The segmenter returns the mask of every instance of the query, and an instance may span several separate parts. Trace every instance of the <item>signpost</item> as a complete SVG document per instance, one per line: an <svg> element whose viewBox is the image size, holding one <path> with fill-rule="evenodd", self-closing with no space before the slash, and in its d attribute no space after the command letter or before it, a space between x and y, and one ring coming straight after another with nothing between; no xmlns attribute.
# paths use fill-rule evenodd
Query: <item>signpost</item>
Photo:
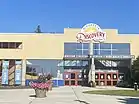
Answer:
<svg viewBox="0 0 139 104"><path fill-rule="evenodd" d="M89 52L90 64L90 68L88 77L89 77L88 83L89 83L92 88L94 84L95 86L95 67L93 53L93 41L96 42L100 42L98 43L103 42L106 40L106 34L97 24L89 23L90 24L86 24L81 30L82 31L78 33L76 37L78 42L82 43L85 42L89 42L90 44Z"/></svg>

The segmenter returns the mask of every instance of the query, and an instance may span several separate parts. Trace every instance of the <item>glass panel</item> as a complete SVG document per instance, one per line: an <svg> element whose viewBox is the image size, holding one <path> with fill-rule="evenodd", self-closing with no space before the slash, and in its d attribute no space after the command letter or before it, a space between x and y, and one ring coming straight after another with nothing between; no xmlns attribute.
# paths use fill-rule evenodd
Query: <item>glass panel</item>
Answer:
<svg viewBox="0 0 139 104"><path fill-rule="evenodd" d="M78 85L82 85L82 81L78 81Z"/></svg>
<svg viewBox="0 0 139 104"><path fill-rule="evenodd" d="M75 85L75 81L73 81L75 80L71 81L71 85Z"/></svg>
<svg viewBox="0 0 139 104"><path fill-rule="evenodd" d="M89 44L88 43L84 43L83 45L83 49L89 49Z"/></svg>
<svg viewBox="0 0 139 104"><path fill-rule="evenodd" d="M82 50L77 50L76 53L76 55L82 55Z"/></svg>
<svg viewBox="0 0 139 104"><path fill-rule="evenodd" d="M93 46L94 49L99 49L99 43L94 43Z"/></svg>
<svg viewBox="0 0 139 104"><path fill-rule="evenodd" d="M64 50L64 54L67 55L76 55L76 50Z"/></svg>
<svg viewBox="0 0 139 104"><path fill-rule="evenodd" d="M75 79L75 73L71 73L71 79Z"/></svg>
<svg viewBox="0 0 139 104"><path fill-rule="evenodd" d="M76 62L77 66L82 66L82 61L77 60Z"/></svg>
<svg viewBox="0 0 139 104"><path fill-rule="evenodd" d="M0 48L3 48L3 44L4 43L0 42Z"/></svg>
<svg viewBox="0 0 139 104"><path fill-rule="evenodd" d="M16 42L18 43L14 43L16 44L16 48L21 48L22 43L20 42Z"/></svg>
<svg viewBox="0 0 139 104"><path fill-rule="evenodd" d="M64 54L67 55L76 55L76 50L77 44L75 43L64 43Z"/></svg>
<svg viewBox="0 0 139 104"><path fill-rule="evenodd" d="M83 55L88 55L89 53L89 51L87 50L83 50Z"/></svg>
<svg viewBox="0 0 139 104"><path fill-rule="evenodd" d="M107 43L101 43L100 45L100 49L111 49L111 44Z"/></svg>
<svg viewBox="0 0 139 104"><path fill-rule="evenodd" d="M88 61L83 61L83 66L88 66Z"/></svg>
<svg viewBox="0 0 139 104"><path fill-rule="evenodd" d="M15 42L9 42L9 48L15 48L16 46Z"/></svg>
<svg viewBox="0 0 139 104"><path fill-rule="evenodd" d="M77 44L75 43L64 43L64 49L69 50L76 50Z"/></svg>
<svg viewBox="0 0 139 104"><path fill-rule="evenodd" d="M3 48L8 48L8 42L3 42Z"/></svg>
<svg viewBox="0 0 139 104"><path fill-rule="evenodd" d="M111 51L109 50L100 50L100 55L111 55Z"/></svg>
<svg viewBox="0 0 139 104"><path fill-rule="evenodd" d="M77 43L77 49L82 49L82 43Z"/></svg>
<svg viewBox="0 0 139 104"><path fill-rule="evenodd" d="M93 54L95 55L99 55L99 50L93 50Z"/></svg>
<svg viewBox="0 0 139 104"><path fill-rule="evenodd" d="M72 60L70 66L77 66L77 61L75 59L73 62Z"/></svg>
<svg viewBox="0 0 139 104"><path fill-rule="evenodd" d="M113 43L112 45L112 49L130 49L130 44L128 43Z"/></svg>
<svg viewBox="0 0 139 104"><path fill-rule="evenodd" d="M64 66L75 66L76 65L76 61L65 61L64 65L65 64Z"/></svg>
<svg viewBox="0 0 139 104"><path fill-rule="evenodd" d="M69 81L65 81L65 85L69 85Z"/></svg>
<svg viewBox="0 0 139 104"><path fill-rule="evenodd" d="M130 55L130 51L127 49L128 50L125 49L121 50L123 49L119 50L114 50L112 51L112 55Z"/></svg>

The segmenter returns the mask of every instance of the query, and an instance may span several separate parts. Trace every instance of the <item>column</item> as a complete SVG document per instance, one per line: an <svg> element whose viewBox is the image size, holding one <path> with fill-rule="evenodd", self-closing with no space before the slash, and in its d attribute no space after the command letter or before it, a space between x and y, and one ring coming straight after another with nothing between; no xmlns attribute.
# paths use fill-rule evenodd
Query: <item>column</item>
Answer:
<svg viewBox="0 0 139 104"><path fill-rule="evenodd" d="M26 59L23 59L22 62L22 81L21 85L24 86L25 86L25 81L26 77L25 79L26 73Z"/></svg>
<svg viewBox="0 0 139 104"><path fill-rule="evenodd" d="M89 76L88 80L89 78L88 82L93 82L95 85L95 68L93 54L93 41L90 41L89 55L90 57L90 65L89 75L88 78Z"/></svg>

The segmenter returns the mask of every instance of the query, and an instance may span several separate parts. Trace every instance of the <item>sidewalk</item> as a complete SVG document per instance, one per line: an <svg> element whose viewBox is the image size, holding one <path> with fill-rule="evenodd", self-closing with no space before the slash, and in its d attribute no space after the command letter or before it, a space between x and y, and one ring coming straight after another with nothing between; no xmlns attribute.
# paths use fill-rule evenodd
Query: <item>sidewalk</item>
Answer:
<svg viewBox="0 0 139 104"><path fill-rule="evenodd" d="M61 87L57 88L53 88L53 90L49 92L48 93L47 97L43 99L44 98L40 99L38 98L33 100L32 103L33 104L47 104L45 103L50 104L80 104L77 100L77 98L71 87Z"/></svg>
<svg viewBox="0 0 139 104"><path fill-rule="evenodd" d="M4 89L2 90L1 88L0 93L0 104L30 104L30 102L35 98L28 97L34 93L33 90L29 89Z"/></svg>
<svg viewBox="0 0 139 104"><path fill-rule="evenodd" d="M94 88L82 87L78 87L74 86L76 87L63 87L53 88L53 90L47 93L47 97L45 98L38 98L30 97L34 95L34 90L32 89L24 89L4 90L0 90L0 104L104 104L102 103L109 104L139 104L139 98L116 96L97 95L89 94L85 94L81 92L89 90L95 90L97 89L102 90L102 88ZM104 87L103 89L105 89ZM112 89L114 89L113 87Z"/></svg>
<svg viewBox="0 0 139 104"><path fill-rule="evenodd" d="M112 90L132 90L134 89L124 88L108 87L99 87L95 88L81 87L73 87L73 88L77 95L79 100L82 102L84 102L84 104L104 104L102 103L109 104L139 104L139 96L138 98L136 97L120 96L116 96L102 95L88 94L82 93L83 91L96 90L105 90L103 89Z"/></svg>

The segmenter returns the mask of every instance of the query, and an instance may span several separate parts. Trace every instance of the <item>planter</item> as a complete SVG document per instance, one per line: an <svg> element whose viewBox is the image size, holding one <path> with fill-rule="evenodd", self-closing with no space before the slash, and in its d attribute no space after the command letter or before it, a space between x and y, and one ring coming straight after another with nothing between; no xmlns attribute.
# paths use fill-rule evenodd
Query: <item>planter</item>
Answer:
<svg viewBox="0 0 139 104"><path fill-rule="evenodd" d="M42 98L46 97L46 95L47 89L35 89L35 93L37 98Z"/></svg>

